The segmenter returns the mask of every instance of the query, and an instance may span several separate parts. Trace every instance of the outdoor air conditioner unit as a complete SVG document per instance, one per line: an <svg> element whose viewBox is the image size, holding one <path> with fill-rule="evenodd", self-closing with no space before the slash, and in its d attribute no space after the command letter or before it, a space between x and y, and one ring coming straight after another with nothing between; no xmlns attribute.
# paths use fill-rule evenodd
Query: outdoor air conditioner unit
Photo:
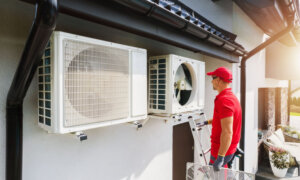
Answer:
<svg viewBox="0 0 300 180"><path fill-rule="evenodd" d="M38 124L44 129L52 133L62 133L75 132L93 128L144 119L147 117L147 59L146 50L80 36L62 32L54 32L46 48L38 68L38 82L39 94L38 103L39 111Z"/></svg>
<svg viewBox="0 0 300 180"><path fill-rule="evenodd" d="M150 57L148 64L149 66L148 71L148 79L149 83L148 90L148 112L154 114L163 114L168 115L181 113L191 111L199 110L204 108L204 101L205 79L205 63L200 61L171 54L162 56Z"/></svg>

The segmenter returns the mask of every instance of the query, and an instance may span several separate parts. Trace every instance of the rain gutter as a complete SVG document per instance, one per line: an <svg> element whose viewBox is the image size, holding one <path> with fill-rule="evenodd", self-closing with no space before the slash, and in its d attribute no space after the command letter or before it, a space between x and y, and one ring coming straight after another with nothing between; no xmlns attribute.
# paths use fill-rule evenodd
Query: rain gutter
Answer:
<svg viewBox="0 0 300 180"><path fill-rule="evenodd" d="M241 78L240 82L241 86L241 98L242 116L242 126L241 135L240 146L242 150L245 150L245 127L246 107L246 61L257 53L265 48L269 45L293 30L295 26L294 23L292 23L288 25L288 27L276 34L264 42L259 45L244 56L242 57L241 64ZM240 170L244 171L244 157L243 155L240 159L240 164L239 162L240 168Z"/></svg>
<svg viewBox="0 0 300 180"><path fill-rule="evenodd" d="M34 21L28 38L15 74L7 96L6 111L6 180L22 180L22 162L23 140L23 102L36 70L40 59L48 42L50 37L56 26L56 19L58 12L58 7L57 0L40 0L36 2L36 9Z"/></svg>
<svg viewBox="0 0 300 180"><path fill-rule="evenodd" d="M242 46L234 41L236 35L223 30L207 20L203 17L187 7L182 4L175 4L175 2L163 0L126 0L128 1L120 0L114 0L114 1L140 13L145 16L162 22L182 31L183 31L205 41L225 50L237 56L241 56L246 54L247 52Z"/></svg>
<svg viewBox="0 0 300 180"><path fill-rule="evenodd" d="M214 57L233 63L239 62L239 57L248 52L239 44L235 42L235 35L218 27L204 18L196 15L196 13L181 4L178 6L179 1L175 0L176 4L165 0L112 0L108 1L80 0L59 0L59 13L61 13L118 29L144 37L162 42L191 51ZM36 0L21 0L30 3L35 3Z"/></svg>

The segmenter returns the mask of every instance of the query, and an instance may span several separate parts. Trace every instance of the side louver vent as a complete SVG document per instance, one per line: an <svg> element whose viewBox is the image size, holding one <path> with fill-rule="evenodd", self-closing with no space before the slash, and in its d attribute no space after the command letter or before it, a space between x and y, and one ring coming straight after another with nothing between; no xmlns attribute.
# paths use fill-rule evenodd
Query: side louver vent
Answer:
<svg viewBox="0 0 300 180"><path fill-rule="evenodd" d="M150 60L149 65L149 92L149 108L156 109L165 110L166 106L166 80L167 76L166 71L167 70L166 63L166 59L152 59L154 60Z"/></svg>
<svg viewBox="0 0 300 180"><path fill-rule="evenodd" d="M51 42L50 40L45 50L45 52L41 60L40 61L38 68L38 96L39 118L39 122L48 126L51 126L51 78L51 55L52 51L51 46Z"/></svg>

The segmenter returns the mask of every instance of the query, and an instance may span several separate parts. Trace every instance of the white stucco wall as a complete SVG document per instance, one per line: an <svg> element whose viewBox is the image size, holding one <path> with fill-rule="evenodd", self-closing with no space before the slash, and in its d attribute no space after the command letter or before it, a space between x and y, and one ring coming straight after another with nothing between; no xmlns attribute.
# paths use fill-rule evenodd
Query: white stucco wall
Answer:
<svg viewBox="0 0 300 180"><path fill-rule="evenodd" d="M299 47L289 47L282 44L278 42L272 44L267 48L266 53L266 77L289 80L299 80L300 78L299 67L300 65L299 58L300 60Z"/></svg>
<svg viewBox="0 0 300 180"><path fill-rule="evenodd" d="M48 134L37 126L37 85L35 77L30 87L24 102L24 125L23 180L30 180L69 180L67 179L78 180L84 179L93 180L103 179L108 180L132 180L136 179L149 180L155 179L160 180L172 180L172 131L173 125L171 121L166 122L159 120L151 120L139 131L127 124L95 129L87 131L89 140L81 143L70 135L58 135ZM0 6L0 19L2 23L0 30L0 151L0 180L5 180L5 110L6 96L20 57L33 20L34 12L34 6L15 0L8 1L0 0L4 6ZM231 64L211 57L198 54L135 35L67 16L60 15L58 27L74 34L77 30L84 34L92 33L101 39L149 49L150 55L155 55L172 53L196 59L203 59L206 64L206 72L212 71L218 67L225 66L234 71L233 91L239 96L239 69L237 64ZM257 165L257 96L258 88L266 86L270 87L285 86L286 82L269 79L265 79L265 52L262 51L247 61L247 70L246 143L245 158L246 164L245 169L249 172L255 172ZM247 50L251 50L264 40L263 32L230 0L230 8L219 6L229 0L214 3L209 2L207 6L198 8L205 10L207 18L227 30L232 31L238 35L237 42L241 43ZM218 92L212 90L211 78L206 76L205 95L205 111L208 118L212 118L214 99ZM218 13L225 14L221 19ZM216 15L214 11L207 12L220 9ZM119 34L113 37L112 34Z"/></svg>
<svg viewBox="0 0 300 180"><path fill-rule="evenodd" d="M172 122L165 122L161 120L153 120L148 122L145 127L138 131L131 125L125 124L86 131L89 139L81 143L70 135L60 135L48 134L37 126L37 85L35 77L30 87L24 102L23 164L23 179L26 180L83 180L81 179L96 180L103 179L110 180L157 179L172 179ZM24 44L9 39L7 42L0 41L0 64L1 68L0 87L0 107L1 111L0 116L0 173L0 179L5 180L5 108L6 96Z"/></svg>
<svg viewBox="0 0 300 180"><path fill-rule="evenodd" d="M205 104L204 111L207 119L212 119L213 117L214 104L214 100L218 92L214 90L211 82L212 80L211 76L206 76L205 79ZM232 66L233 64L208 56L203 56L204 62L205 60L206 69L206 73L209 72L213 71L219 67L223 66L231 70L232 70ZM205 150L209 149L211 144L210 141L210 134L204 134L209 132L208 129L204 128L199 134L201 141L202 148ZM197 163L203 162L205 161L199 159L198 153L195 148L194 155L194 161ZM206 156L206 158L209 162L210 155L209 152ZM211 130L211 125L207 127ZM233 87L233 84L230 86Z"/></svg>
<svg viewBox="0 0 300 180"><path fill-rule="evenodd" d="M214 1L210 0L178 0L180 1L186 5L191 8L205 18L215 24L219 27L226 30L230 32L232 32L233 23L233 19L231 18L233 14L233 5L232 7L233 1L231 0Z"/></svg>
<svg viewBox="0 0 300 180"><path fill-rule="evenodd" d="M246 64L246 104L245 135L245 171L255 173L257 168L257 126L258 96L258 89L259 85L263 83L264 79L265 55L265 51L263 50L248 60ZM242 44L246 50L250 51L258 45L263 41L264 34L263 33L248 16L245 15L238 6L234 4L233 29L234 33L238 34L237 41Z"/></svg>
<svg viewBox="0 0 300 180"><path fill-rule="evenodd" d="M160 180L172 180L172 134L173 124L170 120L166 123L161 120L150 120L142 129L137 131L134 127L128 124L124 124L108 127L95 129L87 131L88 137L88 141L80 142L71 135L61 135L49 134L37 126L37 80L35 76L24 101L23 156L23 179L26 180L80 180L84 179L93 180L105 179L106 180L151 180L155 179ZM0 19L3 25L0 29L0 65L1 69L0 74L0 180L5 180L5 128L6 124L5 111L6 96L15 72L29 32L33 21L34 13L34 6L17 0L13 0L0 7ZM87 34L92 31L94 35L102 39L145 48L149 50L150 55L166 54L171 53L196 59L203 59L206 61L206 72L211 71L221 65L230 67L229 63L205 56L204 58L201 54L195 53L127 33L60 14L58 21L58 27L63 30L74 33L77 31ZM207 76L206 81L206 103L209 105L205 107L212 117L213 100L216 92L212 91L210 80ZM119 34L115 37L111 34ZM1 0L2 4L5 0Z"/></svg>
<svg viewBox="0 0 300 180"><path fill-rule="evenodd" d="M172 179L172 133L173 125L171 121L165 122L161 120L156 120L148 121L144 128L137 131L134 127L128 124L123 124L104 128L100 128L87 131L88 136L88 140L84 142L80 142L71 135L60 135L48 134L37 126L37 80L35 76L24 101L23 156L23 180L83 180L81 179L93 180L105 179L106 180L132 180L137 179L148 180L157 179L168 180ZM35 6L15 0L7 2L0 2L5 5L0 7L0 19L2 23L0 30L0 122L0 180L5 180L5 129L6 125L5 110L6 96L15 72L29 32L33 19ZM81 21L72 20L79 25Z"/></svg>
<svg viewBox="0 0 300 180"><path fill-rule="evenodd" d="M215 98L218 93L217 91L213 90L212 83L211 84L212 79L211 76L206 76L205 81L205 90L206 94L205 99L205 106L204 110L206 114L208 119L210 119L213 117L214 101ZM204 60L206 64L206 72L210 72L215 70L217 68L223 66L231 70L232 70L232 63L229 63L209 56L204 56ZM231 86L232 88L232 85Z"/></svg>
<svg viewBox="0 0 300 180"><path fill-rule="evenodd" d="M84 179L95 180L104 179L108 180L155 179L172 179L172 123L159 120L149 121L142 129L138 131L132 126L125 124L87 131L89 140L81 143L70 135L58 135L48 134L37 126L37 81L35 77L30 87L24 102L24 133L23 137L24 141L23 152L23 180L51 180L55 179L60 180L80 180ZM0 179L5 180L5 108L6 96L22 51L24 46L24 41L21 41L27 36L22 36L16 39L8 36L4 39L4 34L0 32L0 65L1 69L0 86L0 164Z"/></svg>
<svg viewBox="0 0 300 180"><path fill-rule="evenodd" d="M246 67L246 99L245 140L245 171L255 173L257 169L257 147L258 115L258 88L265 87L287 87L287 81L281 81L269 78L265 78L265 50L263 50L247 60ZM244 46L247 51L250 51L260 44L265 41L267 37L256 25L238 6L234 4L233 7L233 32L238 35L237 37L237 41Z"/></svg>

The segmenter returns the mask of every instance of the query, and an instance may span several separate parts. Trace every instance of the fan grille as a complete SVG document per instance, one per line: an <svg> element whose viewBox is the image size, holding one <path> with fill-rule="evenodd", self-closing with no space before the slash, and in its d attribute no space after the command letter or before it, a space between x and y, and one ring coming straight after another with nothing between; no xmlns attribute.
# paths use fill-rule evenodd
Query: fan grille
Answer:
<svg viewBox="0 0 300 180"><path fill-rule="evenodd" d="M129 113L129 51L113 47L97 45L70 40L64 40L64 84L64 105L65 111L64 118L65 120L64 124L66 127L92 123L118 119L123 119L128 117Z"/></svg>

